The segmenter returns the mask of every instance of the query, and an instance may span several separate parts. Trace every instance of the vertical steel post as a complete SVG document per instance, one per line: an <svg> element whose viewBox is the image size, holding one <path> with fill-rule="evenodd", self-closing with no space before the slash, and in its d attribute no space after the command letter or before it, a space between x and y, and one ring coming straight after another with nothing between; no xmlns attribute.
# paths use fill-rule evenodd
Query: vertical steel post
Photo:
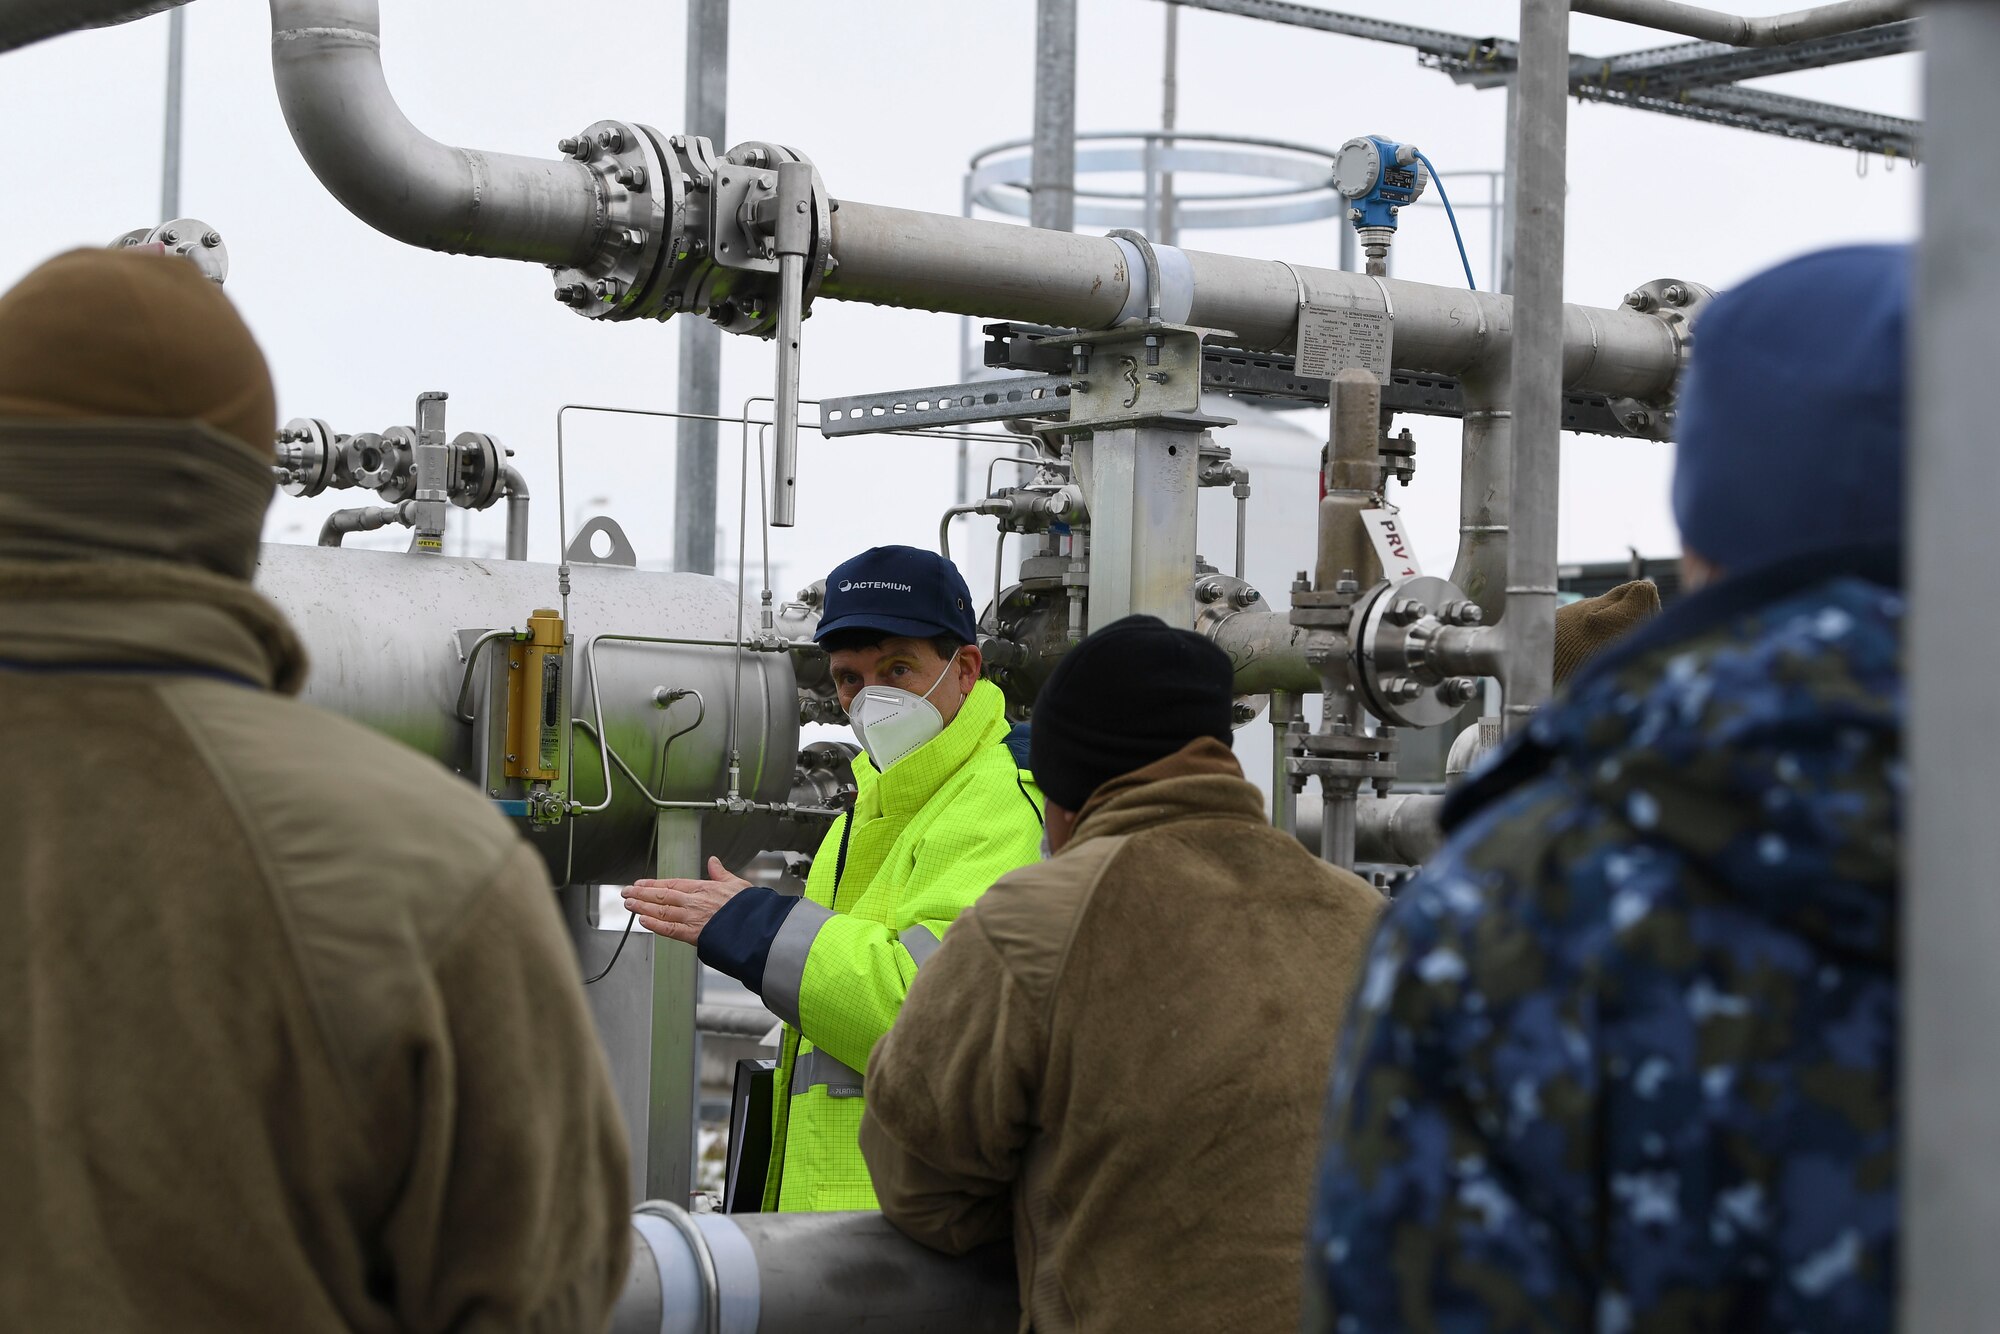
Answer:
<svg viewBox="0 0 2000 1334"><path fill-rule="evenodd" d="M180 195L182 127L185 45L185 9L177 6L169 13L169 24L160 217L161 223L180 217Z"/></svg>
<svg viewBox="0 0 2000 1334"><path fill-rule="evenodd" d="M1130 614L1150 614L1176 626L1192 626L1194 619L1193 575L1196 551L1196 510L1201 429L1151 423L1097 429L1090 450L1092 475L1088 617L1091 626L1100 628Z"/></svg>
<svg viewBox="0 0 2000 1334"><path fill-rule="evenodd" d="M1077 10L1075 0L1037 0L1035 98L1031 176L1031 222L1034 227L1065 231L1074 230L1075 79Z"/></svg>
<svg viewBox="0 0 2000 1334"><path fill-rule="evenodd" d="M712 421L682 421L678 427L675 468L674 569L687 572L714 573L716 544L718 424ZM725 148L728 50L728 0L687 0L685 124L688 133L710 139L719 153ZM686 315L679 320L678 407L685 412L716 415L720 412L721 329L705 319Z"/></svg>
<svg viewBox="0 0 2000 1334"><path fill-rule="evenodd" d="M700 969L695 948L651 933L636 924L625 933L598 929L595 885L571 885L561 892L565 917L584 977L595 979L583 989L609 1066L613 1089L630 1138L632 1200L662 1199L685 1205L692 1191L699 1095L695 1021ZM661 877L699 877L702 873L701 812L687 810L660 811L655 873Z"/></svg>
<svg viewBox="0 0 2000 1334"><path fill-rule="evenodd" d="M1495 291L1511 294L1514 290L1514 265L1515 261L1513 221L1517 206L1517 153L1516 120L1518 80L1511 76L1505 85L1503 171L1501 205L1491 223L1497 240L1498 264L1491 280Z"/></svg>
<svg viewBox="0 0 2000 1334"><path fill-rule="evenodd" d="M1162 130L1169 133L1160 142L1160 152L1170 152L1174 142L1171 135L1177 123L1178 80L1177 75L1179 5L1170 3L1165 5L1164 72L1163 85ZM1177 245L1177 227L1173 171L1162 169L1158 194L1158 218L1153 238L1164 245Z"/></svg>
<svg viewBox="0 0 2000 1334"><path fill-rule="evenodd" d="M647 1198L686 1202L692 1193L698 1115L699 1087L696 1022L701 969L694 946L655 936L652 962L650 1103L645 1138ZM704 876L701 812L667 809L656 814L656 873L660 878Z"/></svg>
<svg viewBox="0 0 2000 1334"><path fill-rule="evenodd" d="M1924 13L1927 80L1922 243L1911 319L1910 392L1914 432L1909 462L1908 530L1908 831L1903 876L1900 1327L1914 1331L1970 1331L1988 1328L2000 1303L2000 1267L1992 1262L1992 1241L2000 1226L2000 1053L2000 970L1994 967L1993 942L2000 939L2000 900L1990 890L1992 868L2000 862L2000 825L1992 819L1991 794L2000 772L2000 704L1985 666L2000 635L2000 606L1978 592L2000 568L1991 497L2000 493L2000 454L1993 451L1990 394L1994 304L2000 294L2000 156L1991 152L1991 129L2000 115L2000 9L1984 0L1939 0Z"/></svg>
<svg viewBox="0 0 2000 1334"><path fill-rule="evenodd" d="M1282 690L1273 690L1270 694L1269 714L1272 730L1273 753L1271 779L1272 824L1287 835L1296 832L1297 795L1292 786L1288 762L1294 741L1293 725L1303 721L1302 700L1298 695Z"/></svg>
<svg viewBox="0 0 2000 1334"><path fill-rule="evenodd" d="M1503 660L1505 726L1511 734L1552 693L1563 354L1564 181L1569 52L1569 0L1521 0L1520 47L1513 140L1517 206L1513 218L1515 296L1510 395L1514 431Z"/></svg>

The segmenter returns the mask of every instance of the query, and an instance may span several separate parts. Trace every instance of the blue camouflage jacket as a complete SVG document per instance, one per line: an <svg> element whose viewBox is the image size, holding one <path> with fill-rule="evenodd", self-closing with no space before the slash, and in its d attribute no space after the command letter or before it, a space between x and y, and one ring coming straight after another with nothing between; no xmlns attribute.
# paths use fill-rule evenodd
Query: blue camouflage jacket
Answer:
<svg viewBox="0 0 2000 1334"><path fill-rule="evenodd" d="M1307 1263L1308 1328L1343 1331L1831 1331L1891 1328L1896 1234L1897 851L1901 793L1900 581L1892 554L1857 550L1732 578L1680 604L1601 658L1447 805L1448 844L1393 904L1374 947L1335 1069Z"/></svg>

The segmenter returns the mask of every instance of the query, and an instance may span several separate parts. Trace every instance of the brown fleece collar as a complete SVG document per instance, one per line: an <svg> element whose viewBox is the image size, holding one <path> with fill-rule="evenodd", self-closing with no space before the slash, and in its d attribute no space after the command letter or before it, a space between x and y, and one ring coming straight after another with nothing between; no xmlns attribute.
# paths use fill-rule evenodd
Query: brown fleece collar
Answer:
<svg viewBox="0 0 2000 1334"><path fill-rule="evenodd" d="M48 662L82 659L99 662L201 666L245 677L295 696L305 685L309 663L302 644L282 613L245 581L163 561L121 560L43 562L0 559L0 640L7 646L0 656L22 655Z"/></svg>
<svg viewBox="0 0 2000 1334"><path fill-rule="evenodd" d="M1099 786L1079 814L1072 843L1094 835L1129 832L1128 825L1152 823L1159 819L1194 814L1263 816L1262 795L1244 779L1242 768L1228 745L1210 736L1196 739L1177 752ZM1172 782L1173 788L1159 787Z"/></svg>

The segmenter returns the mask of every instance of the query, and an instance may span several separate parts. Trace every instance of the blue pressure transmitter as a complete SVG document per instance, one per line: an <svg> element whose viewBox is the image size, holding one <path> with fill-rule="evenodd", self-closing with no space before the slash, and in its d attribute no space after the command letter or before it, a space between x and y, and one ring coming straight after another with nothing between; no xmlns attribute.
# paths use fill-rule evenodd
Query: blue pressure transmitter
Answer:
<svg viewBox="0 0 2000 1334"><path fill-rule="evenodd" d="M1386 256L1394 238L1400 211L1420 199L1432 177L1427 161L1415 145L1401 143L1379 136L1364 136L1348 140L1337 153L1333 168L1333 185L1349 203L1348 215L1367 258L1367 272L1379 275L1386 272Z"/></svg>
<svg viewBox="0 0 2000 1334"><path fill-rule="evenodd" d="M1401 209L1418 201L1431 179L1422 155L1414 145L1402 144L1377 135L1352 138L1340 148L1333 166L1333 182L1339 193L1350 202L1349 218L1356 228L1396 228Z"/></svg>

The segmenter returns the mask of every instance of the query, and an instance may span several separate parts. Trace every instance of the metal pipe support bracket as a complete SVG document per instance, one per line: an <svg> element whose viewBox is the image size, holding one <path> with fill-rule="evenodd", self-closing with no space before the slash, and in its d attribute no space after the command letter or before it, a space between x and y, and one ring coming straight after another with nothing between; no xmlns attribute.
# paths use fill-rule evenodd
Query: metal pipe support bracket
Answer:
<svg viewBox="0 0 2000 1334"><path fill-rule="evenodd" d="M1055 429L1063 432L1090 431L1152 419L1195 415L1201 413L1202 331L1184 325L1149 324L1093 333L1061 333L1038 341L1067 349L1070 369L1069 417Z"/></svg>

